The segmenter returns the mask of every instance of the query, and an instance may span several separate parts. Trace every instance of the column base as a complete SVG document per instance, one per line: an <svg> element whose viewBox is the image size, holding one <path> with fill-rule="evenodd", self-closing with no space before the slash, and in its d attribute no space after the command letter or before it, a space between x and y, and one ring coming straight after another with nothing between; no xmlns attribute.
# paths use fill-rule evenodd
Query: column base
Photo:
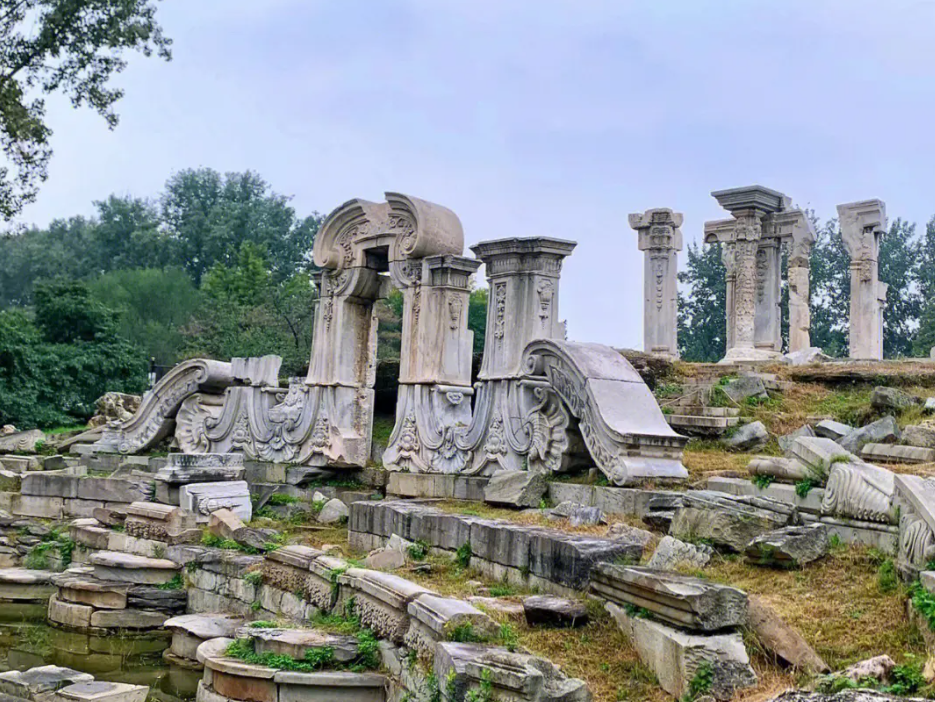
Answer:
<svg viewBox="0 0 935 702"><path fill-rule="evenodd" d="M782 354L772 350L751 348L747 347L735 347L727 350L726 356L717 363L722 364L729 364L740 363L777 361L782 358Z"/></svg>

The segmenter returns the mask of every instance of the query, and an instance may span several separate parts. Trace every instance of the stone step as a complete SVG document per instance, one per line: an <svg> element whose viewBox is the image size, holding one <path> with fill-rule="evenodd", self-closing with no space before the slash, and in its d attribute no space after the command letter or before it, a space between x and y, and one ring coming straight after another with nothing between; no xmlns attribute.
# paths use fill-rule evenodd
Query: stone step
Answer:
<svg viewBox="0 0 935 702"><path fill-rule="evenodd" d="M647 610L655 618L680 628L710 632L739 626L745 623L747 611L747 594L738 589L683 575L641 567L628 567L605 563L597 566L592 576L591 588L594 593L618 605L628 605Z"/></svg>
<svg viewBox="0 0 935 702"><path fill-rule="evenodd" d="M740 409L728 407L714 407L698 404L685 404L677 406L679 416L685 416L728 417L738 417L740 413Z"/></svg>

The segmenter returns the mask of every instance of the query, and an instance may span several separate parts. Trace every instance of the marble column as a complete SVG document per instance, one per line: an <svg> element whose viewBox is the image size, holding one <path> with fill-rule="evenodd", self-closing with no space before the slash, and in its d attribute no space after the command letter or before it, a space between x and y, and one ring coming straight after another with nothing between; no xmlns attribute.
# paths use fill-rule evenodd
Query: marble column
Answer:
<svg viewBox="0 0 935 702"><path fill-rule="evenodd" d="M850 270L851 284L849 331L850 358L882 360L883 356L883 310L885 306L887 287L878 277L878 261L880 238L886 231L887 222L884 201L876 199L841 205L837 207L843 240L851 258Z"/></svg>
<svg viewBox="0 0 935 702"><path fill-rule="evenodd" d="M543 407L543 394L526 378L527 372L523 365L523 353L530 342L539 339L564 339L565 327L558 315L560 275L563 261L576 246L575 242L541 237L507 239L482 242L470 248L485 265L489 287L484 356L478 377L477 394L471 426L457 440L457 445L471 456L470 466L461 472L488 475L497 470L558 470L568 447L566 435L569 420L567 413L556 407ZM550 448L537 457L529 454L537 435L556 437L548 442Z"/></svg>
<svg viewBox="0 0 935 702"><path fill-rule="evenodd" d="M796 352L810 348L810 256L815 237L814 223L799 209L781 213L774 216L774 233L780 240L789 242L788 274L789 294L789 352Z"/></svg>
<svg viewBox="0 0 935 702"><path fill-rule="evenodd" d="M782 193L760 186L749 186L713 192L712 196L733 215L733 219L705 223L705 241L719 241L722 247L722 258L726 271L727 299L727 353L721 363L761 361L778 358L781 347L779 304L780 254L778 241L772 241L771 216L787 208L790 200Z"/></svg>
<svg viewBox="0 0 935 702"><path fill-rule="evenodd" d="M680 228L684 216L667 208L648 209L644 214L635 213L629 215L629 226L638 232L638 247L644 254L644 352L678 358L677 335L677 254L682 248L683 242Z"/></svg>

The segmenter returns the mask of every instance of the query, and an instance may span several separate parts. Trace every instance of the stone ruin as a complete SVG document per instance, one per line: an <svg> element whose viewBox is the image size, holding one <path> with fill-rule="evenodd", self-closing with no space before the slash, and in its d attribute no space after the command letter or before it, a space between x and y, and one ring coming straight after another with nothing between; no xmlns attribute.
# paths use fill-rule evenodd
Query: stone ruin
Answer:
<svg viewBox="0 0 935 702"><path fill-rule="evenodd" d="M744 363L781 360L782 345L780 323L781 259L783 246L788 247L789 321L789 354L804 354L810 350L809 261L815 234L813 222L802 210L791 208L791 199L782 193L757 185L712 192L712 196L733 218L704 223L704 242L721 244L727 284L727 351L723 363ZM887 286L878 279L879 237L886 232L885 204L878 199L841 205L837 208L843 240L851 258L850 358L882 360L882 311L885 305ZM682 215L664 207L629 215L629 225L639 233L639 250L645 252L644 287L644 351L677 358L677 253L682 247Z"/></svg>
<svg viewBox="0 0 935 702"><path fill-rule="evenodd" d="M222 362L195 359L178 365L144 397L139 410L127 421L110 423L94 446L96 451L128 454L146 451L173 432L180 451L189 454L242 452L248 459L313 466L364 466L370 458L377 326L373 304L395 287L404 295L397 421L382 459L387 470L485 476L501 470L555 473L595 465L613 485L626 485L646 478L678 480L688 476L680 460L685 440L669 427L647 386L624 358L608 347L566 341L564 324L558 316L561 267L576 245L572 242L542 237L486 241L471 248L478 258L463 257L463 232L457 216L446 208L401 194L387 193L385 203L350 200L329 215L316 239L314 251L320 300L315 312L315 338L307 377L278 385L279 358L271 356ZM476 385L471 385L472 335L466 326L471 277L483 262L486 268L490 292L483 360Z"/></svg>

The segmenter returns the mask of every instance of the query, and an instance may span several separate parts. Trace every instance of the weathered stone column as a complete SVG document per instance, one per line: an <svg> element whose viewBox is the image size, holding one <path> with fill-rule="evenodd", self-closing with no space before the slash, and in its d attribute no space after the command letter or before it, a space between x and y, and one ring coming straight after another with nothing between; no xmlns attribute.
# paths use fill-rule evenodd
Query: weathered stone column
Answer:
<svg viewBox="0 0 935 702"><path fill-rule="evenodd" d="M876 199L841 205L837 207L843 240L851 258L850 270L851 284L849 331L849 354L851 358L881 360L883 356L883 309L885 305L887 286L878 279L878 259L880 238L886 231L886 215L884 201Z"/></svg>
<svg viewBox="0 0 935 702"><path fill-rule="evenodd" d="M722 207L731 212L733 219L705 223L705 238L707 242L719 241L722 246L722 259L726 268L727 288L727 352L722 363L770 360L777 357L781 348L779 297L780 270L779 243L768 241L771 233L770 216L788 207L789 199L781 193L760 185L712 192Z"/></svg>
<svg viewBox="0 0 935 702"><path fill-rule="evenodd" d="M810 336L810 252L815 239L814 224L801 210L792 210L778 214L774 218L774 232L781 240L790 242L788 265L789 303L789 352L795 352L805 350L811 347Z"/></svg>
<svg viewBox="0 0 935 702"><path fill-rule="evenodd" d="M635 213L629 215L629 226L637 231L639 251L644 251L644 350L648 353L658 354L674 358L678 358L677 335L677 254L682 248L683 242L680 228L684 216L667 208L648 209L644 214Z"/></svg>
<svg viewBox="0 0 935 702"><path fill-rule="evenodd" d="M559 284L562 262L576 246L575 242L540 237L504 239L480 243L470 248L486 266L489 290L484 356L478 379L478 391L471 426L458 440L458 446L471 455L471 465L465 472L487 474L500 470L536 469L540 461L555 471L568 445L565 433L570 418L556 408L541 408L536 417L539 427L530 421L530 414L541 402L533 384L524 381L523 353L530 341L538 339L564 339L564 325L558 318ZM558 437L537 457L528 455L537 434Z"/></svg>
<svg viewBox="0 0 935 702"><path fill-rule="evenodd" d="M441 255L422 259L420 283L404 290L406 305L400 363L399 390L396 413L396 424L383 458L386 469L425 472L455 473L463 469L469 456L455 447L455 431L465 429L471 420L471 367L474 335L467 327L471 277L480 266L480 261L460 256Z"/></svg>

